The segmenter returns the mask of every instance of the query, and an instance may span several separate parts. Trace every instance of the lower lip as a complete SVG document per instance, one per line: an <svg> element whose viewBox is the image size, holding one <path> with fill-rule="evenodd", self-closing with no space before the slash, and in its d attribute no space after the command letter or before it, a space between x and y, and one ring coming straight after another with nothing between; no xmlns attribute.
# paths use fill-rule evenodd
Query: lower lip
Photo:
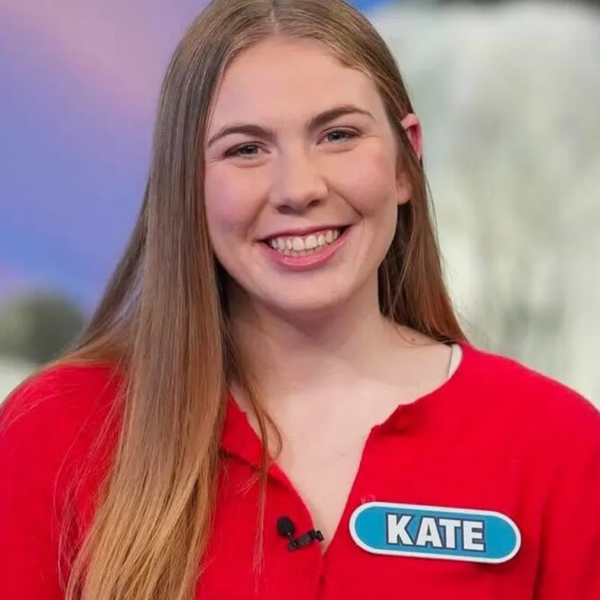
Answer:
<svg viewBox="0 0 600 600"><path fill-rule="evenodd" d="M297 256L283 254L275 250L265 243L261 242L260 244L269 258L278 265L293 271L306 271L319 268L331 261L340 248L345 244L347 234L350 228L348 227L343 232L334 242L322 247L315 253Z"/></svg>

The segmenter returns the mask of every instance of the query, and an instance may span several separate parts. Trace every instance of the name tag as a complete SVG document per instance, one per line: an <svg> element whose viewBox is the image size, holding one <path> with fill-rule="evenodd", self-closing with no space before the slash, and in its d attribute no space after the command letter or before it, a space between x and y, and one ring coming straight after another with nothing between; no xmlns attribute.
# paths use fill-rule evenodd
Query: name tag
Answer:
<svg viewBox="0 0 600 600"><path fill-rule="evenodd" d="M516 555L521 545L521 535L517 526L509 517L497 512L478 510L376 502L362 504L355 510L350 520L350 533L356 544L367 552L378 554L466 561L485 563L500 563L508 561Z"/></svg>

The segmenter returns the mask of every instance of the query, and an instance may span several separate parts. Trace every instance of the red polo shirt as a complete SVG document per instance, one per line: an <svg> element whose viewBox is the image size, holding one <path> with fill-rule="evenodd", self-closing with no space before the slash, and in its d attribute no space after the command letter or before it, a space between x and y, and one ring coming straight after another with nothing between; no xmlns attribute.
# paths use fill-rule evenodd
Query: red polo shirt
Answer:
<svg viewBox="0 0 600 600"><path fill-rule="evenodd" d="M600 413L576 393L509 360L463 346L463 361L452 378L440 389L410 405L399 407L387 421L372 430L338 530L324 554L317 540L293 552L276 527L280 517L288 517L296 528L295 538L315 527L302 499L280 468L272 467L268 480L264 539L264 564L260 574L253 570L259 487L254 483L261 445L243 413L231 401L222 442L223 456L214 529L197 595L197 600L360 600L488 600L600 600ZM41 374L17 390L0 410L0 599L5 600L60 600L58 533L69 493L75 498L75 525L68 530L73 545L84 530L93 511L94 496L110 458L110 446L94 448L94 437L107 422L107 411L113 402L119 381L105 367L63 366ZM435 508L433 522L439 524L443 510L492 511L510 519L519 530L521 545L514 558L498 564L432 557L373 553L364 549L351 534L350 525L355 510L373 502ZM93 449L95 468L81 467ZM459 526L454 537L463 535Z"/></svg>

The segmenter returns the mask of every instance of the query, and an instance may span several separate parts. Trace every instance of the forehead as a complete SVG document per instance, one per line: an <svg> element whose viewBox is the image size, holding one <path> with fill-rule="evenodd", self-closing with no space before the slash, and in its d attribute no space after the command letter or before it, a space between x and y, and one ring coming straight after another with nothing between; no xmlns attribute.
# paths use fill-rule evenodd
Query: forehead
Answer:
<svg viewBox="0 0 600 600"><path fill-rule="evenodd" d="M312 41L271 39L260 43L244 51L227 68L215 99L212 121L215 127L228 119L275 119L279 116L309 117L316 113L333 106L350 103L374 112L383 112L383 106L377 89L371 78L356 69L345 66L322 45Z"/></svg>

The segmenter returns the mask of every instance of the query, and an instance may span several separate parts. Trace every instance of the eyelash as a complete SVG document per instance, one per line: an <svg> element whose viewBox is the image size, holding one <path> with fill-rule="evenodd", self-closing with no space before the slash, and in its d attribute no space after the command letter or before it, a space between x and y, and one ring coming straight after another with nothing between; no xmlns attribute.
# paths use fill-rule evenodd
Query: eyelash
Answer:
<svg viewBox="0 0 600 600"><path fill-rule="evenodd" d="M226 157L238 157L248 159L253 158L257 153L247 154L242 154L243 150L254 149L260 150L260 145L256 143L246 143L228 150L225 154ZM337 128L339 129L334 129L326 133L323 137L326 138L334 134L342 134L344 137L340 140L330 142L332 143L338 143L357 138L360 134L354 130L343 129Z"/></svg>

